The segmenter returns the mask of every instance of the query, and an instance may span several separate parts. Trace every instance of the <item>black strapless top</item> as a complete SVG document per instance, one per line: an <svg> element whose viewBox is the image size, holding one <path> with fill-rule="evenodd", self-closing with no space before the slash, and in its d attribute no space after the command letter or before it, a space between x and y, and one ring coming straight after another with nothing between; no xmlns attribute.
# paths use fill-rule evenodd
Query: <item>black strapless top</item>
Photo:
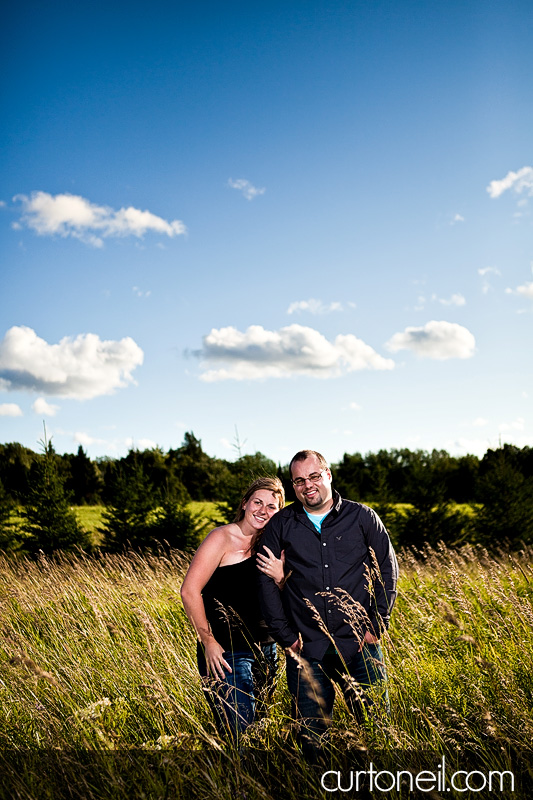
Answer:
<svg viewBox="0 0 533 800"><path fill-rule="evenodd" d="M202 593L207 618L210 624L213 635L224 650L233 651L252 649L254 644L272 641L261 613L258 594L258 572L255 555L243 561L217 568L205 586Z"/></svg>

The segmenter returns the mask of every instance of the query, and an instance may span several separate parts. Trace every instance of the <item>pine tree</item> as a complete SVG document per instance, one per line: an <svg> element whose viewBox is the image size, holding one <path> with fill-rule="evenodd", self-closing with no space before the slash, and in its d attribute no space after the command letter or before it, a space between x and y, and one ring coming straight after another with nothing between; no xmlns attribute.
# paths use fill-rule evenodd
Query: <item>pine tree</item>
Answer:
<svg viewBox="0 0 533 800"><path fill-rule="evenodd" d="M211 523L198 515L196 515L186 507L168 495L155 513L149 527L149 531L154 542L165 544L172 548L191 551L197 548L204 533Z"/></svg>
<svg viewBox="0 0 533 800"><path fill-rule="evenodd" d="M470 533L470 522L469 518L453 507L449 501L445 499L444 484L434 484L430 469L422 463L417 463L413 468L410 495L412 506L407 512L403 521L399 516L396 525L398 532L398 538L400 546L410 546L421 547L425 544L436 545L440 540L452 546L464 543Z"/></svg>
<svg viewBox="0 0 533 800"><path fill-rule="evenodd" d="M523 474L516 464L516 453L507 445L497 450L487 452L486 457L489 466L480 481L478 496L482 506L475 519L475 527L481 541L488 546L495 545L502 545L507 541L518 547L523 542L530 543L533 539L533 476Z"/></svg>
<svg viewBox="0 0 533 800"><path fill-rule="evenodd" d="M149 543L151 535L150 528L153 521L153 513L159 504L159 495L145 474L141 462L133 459L130 464L123 465L117 470L114 480L111 505L107 506L103 516L104 526L98 530L104 535L103 545L107 550L118 551L129 546L136 548L145 548Z"/></svg>
<svg viewBox="0 0 533 800"><path fill-rule="evenodd" d="M24 549L34 553L41 551L48 555L58 550L70 550L90 547L90 540L88 535L81 527L74 511L70 508L64 486L64 481L60 476L55 452L51 442L46 440L46 435L42 443L43 455L35 461L30 474L30 484L26 504L21 511L22 521L21 530L24 536L22 541Z"/></svg>
<svg viewBox="0 0 533 800"><path fill-rule="evenodd" d="M18 540L16 527L13 521L12 513L14 504L5 489L0 479L0 550L7 551L11 551L16 549L18 545Z"/></svg>

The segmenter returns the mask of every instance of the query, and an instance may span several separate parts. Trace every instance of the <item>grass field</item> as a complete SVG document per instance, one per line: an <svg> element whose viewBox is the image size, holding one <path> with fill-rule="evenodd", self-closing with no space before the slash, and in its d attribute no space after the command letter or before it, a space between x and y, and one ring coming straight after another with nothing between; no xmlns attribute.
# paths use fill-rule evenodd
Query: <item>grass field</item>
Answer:
<svg viewBox="0 0 533 800"><path fill-rule="evenodd" d="M289 700L282 673L269 716L248 730L244 753L233 753L217 738L196 671L194 637L181 605L179 589L187 561L176 551L168 558L137 555L63 558L33 562L0 557L1 648L0 653L0 767L6 774L0 797L143 797L287 798L291 800L329 796L320 786L318 771L301 760L296 747ZM419 559L403 555L399 597L385 646L392 716L377 718L365 728L358 728L340 699L329 735L332 759L387 759L389 764L445 756L447 763L462 769L515 770L517 784L513 798L530 798L526 783L533 774L533 572L530 551L493 558L469 548L458 554L444 549L427 552ZM450 791L446 797L491 797L496 795ZM137 769L140 790L128 788L128 775ZM48 779L43 782L42 759L47 759ZM400 796L441 796L437 793ZM67 785L71 794L60 794ZM260 777L253 771L260 763Z"/></svg>

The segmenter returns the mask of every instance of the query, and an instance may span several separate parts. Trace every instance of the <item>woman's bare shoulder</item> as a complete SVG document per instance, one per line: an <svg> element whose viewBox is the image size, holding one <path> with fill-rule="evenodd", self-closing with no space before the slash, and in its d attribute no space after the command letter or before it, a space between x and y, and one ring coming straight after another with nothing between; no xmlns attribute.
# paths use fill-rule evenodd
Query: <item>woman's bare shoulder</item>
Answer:
<svg viewBox="0 0 533 800"><path fill-rule="evenodd" d="M233 522L216 527L209 532L204 539L201 546L218 547L229 545L235 535L236 531L235 530L236 526Z"/></svg>

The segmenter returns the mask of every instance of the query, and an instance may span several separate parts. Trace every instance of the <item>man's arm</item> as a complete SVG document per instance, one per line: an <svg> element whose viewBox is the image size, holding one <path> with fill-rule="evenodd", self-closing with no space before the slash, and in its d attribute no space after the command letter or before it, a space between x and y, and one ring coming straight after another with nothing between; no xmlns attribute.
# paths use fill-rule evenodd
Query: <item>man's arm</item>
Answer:
<svg viewBox="0 0 533 800"><path fill-rule="evenodd" d="M373 563L372 554L370 556L373 567L378 567L378 577L373 580L373 589L375 596L375 605L380 618L386 629L389 625L391 612L396 599L397 593L396 589L398 576L398 565L395 553L387 531L382 521L373 509L369 509L369 516L365 524L365 530L367 546L373 550L378 565Z"/></svg>
<svg viewBox="0 0 533 800"><path fill-rule="evenodd" d="M284 610L280 591L274 580L263 573L259 571L259 595L262 612L266 623L272 635L279 644L285 648L296 646L300 636L290 626ZM260 551L265 546L269 548L276 558L280 558L282 549L280 544L281 524L276 515L269 522L263 532L260 544Z"/></svg>

